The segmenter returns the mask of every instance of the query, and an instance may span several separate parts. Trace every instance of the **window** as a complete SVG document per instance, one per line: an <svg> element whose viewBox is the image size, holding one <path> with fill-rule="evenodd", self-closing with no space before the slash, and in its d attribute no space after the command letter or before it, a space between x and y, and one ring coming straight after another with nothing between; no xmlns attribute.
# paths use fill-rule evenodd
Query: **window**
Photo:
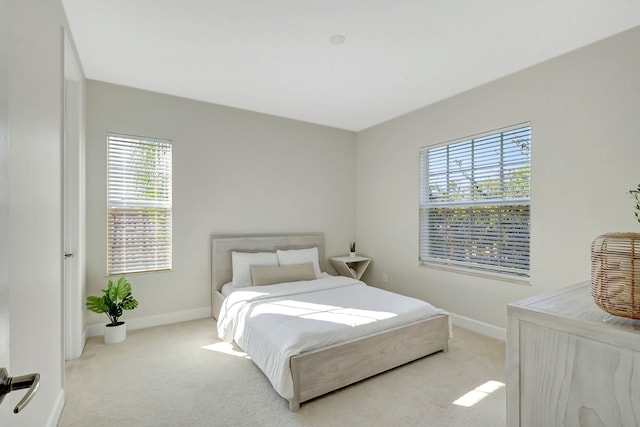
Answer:
<svg viewBox="0 0 640 427"><path fill-rule="evenodd" d="M454 141L438 146L422 148L420 152L420 263L424 265L448 266L498 274L525 277L529 277L531 132L531 126L527 123L481 135Z"/></svg>
<svg viewBox="0 0 640 427"><path fill-rule="evenodd" d="M108 134L108 138L107 229L107 270L109 275L116 274L170 270L172 266L172 178L171 174L172 162L172 141L112 134Z"/></svg>

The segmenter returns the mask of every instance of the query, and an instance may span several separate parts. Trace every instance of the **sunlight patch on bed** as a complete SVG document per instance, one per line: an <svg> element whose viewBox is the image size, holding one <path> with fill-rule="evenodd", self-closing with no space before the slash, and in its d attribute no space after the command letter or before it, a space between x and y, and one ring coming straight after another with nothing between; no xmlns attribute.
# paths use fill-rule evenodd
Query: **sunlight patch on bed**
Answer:
<svg viewBox="0 0 640 427"><path fill-rule="evenodd" d="M223 342L216 343L201 347L204 349L243 358L250 359L250 357L244 352L235 349L231 343Z"/></svg>
<svg viewBox="0 0 640 427"><path fill-rule="evenodd" d="M313 320L322 321L351 326L355 326L389 318L396 317L395 313L380 311L368 310L364 310L353 308L348 308L305 302L289 300L285 300L267 304L263 304L252 311L251 317L258 316L264 314L277 314L285 316L293 316Z"/></svg>
<svg viewBox="0 0 640 427"><path fill-rule="evenodd" d="M453 402L454 406L455 405L466 407L471 407L473 406L494 392L505 386L505 384L501 382L491 380L481 385L465 394Z"/></svg>

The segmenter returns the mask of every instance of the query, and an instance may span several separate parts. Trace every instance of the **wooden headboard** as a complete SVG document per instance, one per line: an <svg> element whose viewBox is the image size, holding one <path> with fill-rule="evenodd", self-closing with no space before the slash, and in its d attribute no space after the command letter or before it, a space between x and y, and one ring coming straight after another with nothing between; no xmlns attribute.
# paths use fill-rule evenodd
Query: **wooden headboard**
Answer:
<svg viewBox="0 0 640 427"><path fill-rule="evenodd" d="M231 255L233 251L248 252L274 252L278 249L282 250L299 249L314 247L318 247L320 267L322 271L326 271L325 246L324 234L320 233L312 233L308 234L272 235L251 236L247 235L243 236L212 236L212 262L211 260L212 271L211 280L212 292L220 291L223 285L232 280L232 266Z"/></svg>

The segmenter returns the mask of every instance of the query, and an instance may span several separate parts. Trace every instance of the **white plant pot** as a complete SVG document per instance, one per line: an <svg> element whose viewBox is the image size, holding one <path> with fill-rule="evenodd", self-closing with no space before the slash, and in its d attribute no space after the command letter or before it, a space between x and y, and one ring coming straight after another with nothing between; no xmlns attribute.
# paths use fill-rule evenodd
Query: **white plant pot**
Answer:
<svg viewBox="0 0 640 427"><path fill-rule="evenodd" d="M354 251L355 252L350 252L350 257L352 258L356 257L356 252Z"/></svg>
<svg viewBox="0 0 640 427"><path fill-rule="evenodd" d="M126 322L119 322L119 324L115 326L109 325L105 325L104 332L104 344L114 344L122 342L126 339Z"/></svg>

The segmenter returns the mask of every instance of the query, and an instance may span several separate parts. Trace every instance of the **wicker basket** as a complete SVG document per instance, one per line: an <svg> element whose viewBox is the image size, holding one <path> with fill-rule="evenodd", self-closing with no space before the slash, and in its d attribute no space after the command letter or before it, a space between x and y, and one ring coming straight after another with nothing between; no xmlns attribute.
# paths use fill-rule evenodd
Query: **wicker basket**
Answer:
<svg viewBox="0 0 640 427"><path fill-rule="evenodd" d="M610 233L599 236L593 241L591 249L591 292L596 304L605 311L613 315L635 319L640 319L640 233Z"/></svg>

